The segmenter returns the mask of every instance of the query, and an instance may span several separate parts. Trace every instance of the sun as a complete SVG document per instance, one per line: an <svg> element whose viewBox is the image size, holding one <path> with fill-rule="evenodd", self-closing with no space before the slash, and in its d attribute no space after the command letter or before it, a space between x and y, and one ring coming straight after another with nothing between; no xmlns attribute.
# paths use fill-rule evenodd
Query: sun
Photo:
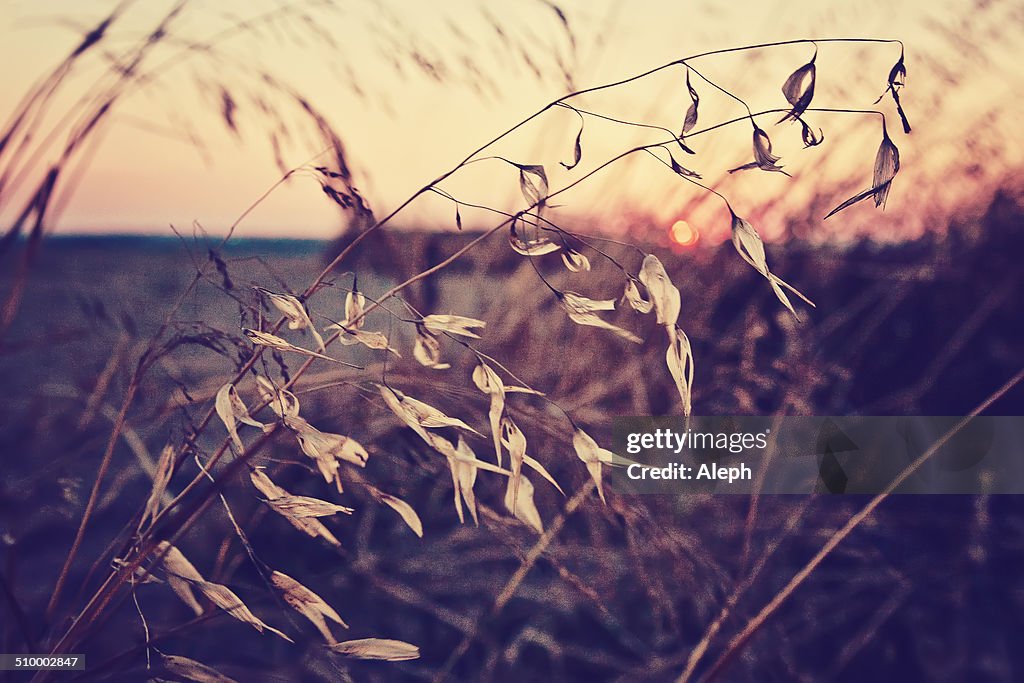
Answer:
<svg viewBox="0 0 1024 683"><path fill-rule="evenodd" d="M684 220L678 220L670 227L670 236L672 240L677 246L688 247L695 245L698 241L700 236L698 230L690 225Z"/></svg>

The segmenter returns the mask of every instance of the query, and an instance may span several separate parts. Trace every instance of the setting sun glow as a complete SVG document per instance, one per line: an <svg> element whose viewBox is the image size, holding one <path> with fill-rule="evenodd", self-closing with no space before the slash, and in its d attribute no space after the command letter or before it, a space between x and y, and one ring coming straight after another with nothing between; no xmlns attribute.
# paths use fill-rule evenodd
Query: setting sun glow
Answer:
<svg viewBox="0 0 1024 683"><path fill-rule="evenodd" d="M684 220L677 220L671 227L670 232L670 236L673 242L678 245L684 247L689 247L695 245L699 239L699 232Z"/></svg>

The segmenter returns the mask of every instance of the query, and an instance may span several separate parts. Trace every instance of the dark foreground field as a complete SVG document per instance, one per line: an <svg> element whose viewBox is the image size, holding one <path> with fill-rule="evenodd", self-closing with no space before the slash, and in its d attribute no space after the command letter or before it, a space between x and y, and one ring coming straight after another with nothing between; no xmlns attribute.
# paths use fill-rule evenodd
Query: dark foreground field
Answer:
<svg viewBox="0 0 1024 683"><path fill-rule="evenodd" d="M388 412L370 382L381 378L380 355L348 348L338 353L367 366L364 372L322 366L296 387L306 417L322 429L357 436L371 454L366 468L350 475L410 502L424 522L422 540L357 484L340 497L309 471L293 440L278 433L255 459L293 492L336 500L356 510L325 522L342 543L341 551L301 535L268 510L243 475L223 492L261 564L299 579L334 606L350 627L343 638L396 638L419 646L422 658L405 662L363 662L333 656L311 626L279 603L263 582L217 501L177 544L207 578L229 586L267 623L290 634L294 645L209 609L197 620L165 585L142 585L77 647L88 656L88 679L145 680L147 662L142 613L155 649L204 662L236 680L427 680L447 672L453 680L664 680L677 678L713 624L709 645L694 671L728 680L1020 680L1024 675L1019 639L1024 630L1024 500L1009 496L908 496L889 499L828 557L748 642L732 649L728 643L867 499L855 497L622 496L571 498L590 481L568 444L571 428L550 404L529 396L510 399L509 409L529 439L531 454L545 464L569 498L540 481L535 495L547 533L541 537L505 513L502 483L482 472L477 488L480 527L457 522L446 464ZM129 519L149 495L153 462L166 443L180 443L246 351L235 343L243 310L231 296L254 303L249 285L300 290L323 265L327 244L246 242L223 251L232 288L218 274L189 297L172 321L174 348L152 369L129 412L97 510L59 604L44 616L137 356L196 269L177 240L75 239L50 240L32 274L24 305L0 352L0 455L0 569L5 589L0 652L45 651L108 574ZM952 236L884 248L862 245L839 251L790 245L771 248L773 269L812 297L819 307L795 324L730 247L665 259L684 301L681 320L696 355L695 414L965 414L1019 370L1024 359L1020 306L1024 241L1020 206L1003 197L979 224L959 226ZM480 345L605 442L614 415L674 413L679 408L654 330L637 328L650 341L635 349L613 336L569 324L527 264L509 272L482 257L416 297L434 312L477 316L489 322ZM486 431L487 400L468 380L475 360L455 346L443 348L452 370L428 371L411 360L411 333L395 327L390 337L404 357L388 364L388 382ZM394 251L361 261L358 286L369 296L381 293L403 267L387 261L435 256ZM1024 414L1024 392L1018 387L992 406L991 414ZM341 293L318 294L321 310L341 317ZM593 296L618 296L597 277L581 281ZM207 454L224 435L217 424L196 446ZM388 333L389 319L378 313L366 325ZM554 266L545 272L554 282L577 282ZM349 287L352 275L338 273L335 283ZM294 372L294 357L274 372ZM486 455L489 439L472 445ZM192 256L209 263L205 247ZM433 246L447 254L443 236Z"/></svg>

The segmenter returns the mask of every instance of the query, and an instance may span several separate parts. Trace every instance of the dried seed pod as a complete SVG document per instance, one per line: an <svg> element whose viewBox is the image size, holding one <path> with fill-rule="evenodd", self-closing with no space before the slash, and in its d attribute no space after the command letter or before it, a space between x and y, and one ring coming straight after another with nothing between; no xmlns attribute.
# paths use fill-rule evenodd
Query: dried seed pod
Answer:
<svg viewBox="0 0 1024 683"><path fill-rule="evenodd" d="M900 161L898 149L889 137L883 124L883 139L877 152L873 172L873 185L877 190L874 195L875 207L884 207L892 182L900 168Z"/></svg>
<svg viewBox="0 0 1024 683"><path fill-rule="evenodd" d="M165 541L161 541L156 545L155 554L162 557L161 564L168 585L189 608L198 616L202 614L203 610L192 591L192 586L204 580L202 576L179 549Z"/></svg>
<svg viewBox="0 0 1024 683"><path fill-rule="evenodd" d="M479 523L474 488L477 477L476 456L460 434L455 450L457 457L448 459L456 489L455 498L457 511L461 522L463 520L461 507L459 500L460 494L474 522L478 527Z"/></svg>
<svg viewBox="0 0 1024 683"><path fill-rule="evenodd" d="M412 507L406 502L400 498L380 491L371 487L370 491L377 501L387 505L397 512L401 516L403 520L416 535L421 538L423 537L423 528L422 523L418 515Z"/></svg>
<svg viewBox="0 0 1024 683"><path fill-rule="evenodd" d="M236 453L240 453L245 449L237 431L237 422L257 427L263 429L266 425L251 418L247 407L238 394L234 384L228 383L221 387L215 398L215 411L225 426L231 439L232 447Z"/></svg>
<svg viewBox="0 0 1024 683"><path fill-rule="evenodd" d="M236 683L235 680L223 674L214 668L192 659L181 656L160 653L161 662L165 670L176 677L199 683Z"/></svg>
<svg viewBox="0 0 1024 683"><path fill-rule="evenodd" d="M624 291L623 299L628 302L633 309L643 314L649 313L654 307L653 301L645 300L641 294L636 284L640 281L629 275Z"/></svg>
<svg viewBox="0 0 1024 683"><path fill-rule="evenodd" d="M509 484L512 494L513 504L518 498L518 486L523 462L526 454L527 442L525 436L511 418L506 417L501 420L502 434L502 442L509 450L511 474ZM514 504L511 510L515 515Z"/></svg>
<svg viewBox="0 0 1024 683"><path fill-rule="evenodd" d="M852 205L869 198L874 198L876 207L884 207L892 183L900 168L899 150L888 136L885 126L883 122L883 137L876 155L873 171L872 187L844 201L825 216L826 219Z"/></svg>
<svg viewBox="0 0 1024 683"><path fill-rule="evenodd" d="M349 628L347 624L329 604L316 593L293 578L279 571L275 571L270 575L271 583L282 592L282 596L285 602L311 622L323 636L327 643L333 645L336 641L327 624L327 619L331 620L345 628Z"/></svg>
<svg viewBox="0 0 1024 683"><path fill-rule="evenodd" d="M815 63L817 52L817 48L810 61L793 72L787 79L782 87L783 95L792 107L790 111L780 119L779 123L789 120L796 120L800 118L810 105L813 98L816 78L816 68Z"/></svg>
<svg viewBox="0 0 1024 683"><path fill-rule="evenodd" d="M297 397L292 393L286 390L278 388L268 379L262 376L257 376L257 383L262 399L268 403L270 407L277 416L281 418L288 417L298 417L300 406Z"/></svg>
<svg viewBox="0 0 1024 683"><path fill-rule="evenodd" d="M461 420L447 415L426 403L405 395L398 391L380 385L383 396L385 389L398 399L398 409L396 413L409 425L415 424L421 428L431 428L454 427L467 430L479 435L480 433Z"/></svg>
<svg viewBox="0 0 1024 683"><path fill-rule="evenodd" d="M575 110L580 120L580 127L575 140L573 154L573 161L569 164L562 162L559 163L567 170L571 170L577 166L580 162L582 157L582 150L581 141L585 123L583 116L581 113Z"/></svg>
<svg viewBox="0 0 1024 683"><path fill-rule="evenodd" d="M692 351L690 343L682 329L676 327L670 338L669 346L666 352L666 359L667 365L681 399L684 416L689 417L691 413L691 395L694 367Z"/></svg>
<svg viewBox="0 0 1024 683"><path fill-rule="evenodd" d="M334 482L339 492L344 491L339 472L340 462L345 461L364 468L368 458L368 453L360 443L349 437L336 434L323 432L314 427L301 417L284 418L285 425L294 431L301 450L316 463L326 482Z"/></svg>
<svg viewBox="0 0 1024 683"><path fill-rule="evenodd" d="M763 243L759 235L752 225L744 219L732 212L732 241L736 250L744 260L769 281L772 288L777 297L795 317L799 318L782 287L795 294L808 304L814 306L812 302L797 290L776 276L769 270L766 260L766 255Z"/></svg>
<svg viewBox="0 0 1024 683"><path fill-rule="evenodd" d="M803 119L800 119L802 140L805 148L816 146L820 144L824 141L824 135L820 128L816 134L813 130Z"/></svg>
<svg viewBox="0 0 1024 683"><path fill-rule="evenodd" d="M437 370L441 370L451 368L450 364L441 362L441 351L440 344L436 336L429 331L423 324L416 324L416 338L413 351L413 357L423 366Z"/></svg>
<svg viewBox="0 0 1024 683"><path fill-rule="evenodd" d="M172 476L175 457L175 449L171 444L167 444L161 452L153 479L153 485L140 524L140 529L147 520L155 518L159 512L162 504L162 500L169 482Z"/></svg>
<svg viewBox="0 0 1024 683"><path fill-rule="evenodd" d="M470 317L455 315L428 315L422 319L421 323L430 331L436 334L444 332L471 338L481 338L471 330L486 327L486 322Z"/></svg>
<svg viewBox="0 0 1024 683"><path fill-rule="evenodd" d="M531 482L524 476L511 477L507 485L504 501L506 509L522 522L531 528L539 534L543 534L543 523L538 510L534 501L534 488Z"/></svg>
<svg viewBox="0 0 1024 683"><path fill-rule="evenodd" d="M596 327L608 330L625 339L638 344L642 341L639 337L632 333L608 322L596 315L595 311L603 311L614 310L614 300L593 300L570 291L556 293L560 302L571 320L577 324Z"/></svg>
<svg viewBox="0 0 1024 683"><path fill-rule="evenodd" d="M562 248L560 244L556 243L539 233L535 237L527 239L522 237L517 230L518 219L513 221L510 227L509 238L510 246L518 253L525 256L538 256L558 251Z"/></svg>
<svg viewBox="0 0 1024 683"><path fill-rule="evenodd" d="M325 343L313 324L303 304L295 297L289 294L283 294L275 293L261 287L255 287L257 291L268 298L277 310L285 316L288 321L288 328L294 330L309 329L316 340L320 352L325 352Z"/></svg>
<svg viewBox="0 0 1024 683"><path fill-rule="evenodd" d="M341 333L338 339L343 345L361 344L371 349L378 350L386 350L400 358L401 354L397 350L390 346L387 337L383 334L379 332L366 331L355 327L346 327L344 324L338 323L327 326L327 330L336 330Z"/></svg>
<svg viewBox="0 0 1024 683"><path fill-rule="evenodd" d="M250 478L253 484L264 496L273 509L284 517L292 526L313 538L321 537L335 547L340 547L340 542L324 525L315 518L295 517L286 514L272 505L273 501L292 495L290 493L275 483L260 469L253 469L250 474Z"/></svg>
<svg viewBox="0 0 1024 683"><path fill-rule="evenodd" d="M525 453L522 461L530 468L537 472L553 486L564 496L564 492L557 482L541 463Z"/></svg>
<svg viewBox="0 0 1024 683"><path fill-rule="evenodd" d="M402 641L388 639L368 638L342 642L330 646L331 651L351 657L361 659L371 659L391 661L402 661L420 658L420 653L418 647Z"/></svg>
<svg viewBox="0 0 1024 683"><path fill-rule="evenodd" d="M285 494L268 501L272 508L283 515L300 519L332 516L337 513L352 514L354 509L339 505L313 497Z"/></svg>
<svg viewBox="0 0 1024 683"><path fill-rule="evenodd" d="M489 419L497 463L500 467L502 462L501 443L500 445L501 419L504 411L505 401L505 386L500 377L487 365L481 361L473 371L472 378L475 384L483 393L488 394L490 398Z"/></svg>
<svg viewBox="0 0 1024 683"><path fill-rule="evenodd" d="M772 153L772 145L768 134L754 123L753 144L754 161L729 170L729 173L756 168L767 171L779 172L789 176L789 175L782 167L776 164L781 158Z"/></svg>
<svg viewBox="0 0 1024 683"><path fill-rule="evenodd" d="M237 595L226 586L212 582L202 581L195 584L196 588L202 592L211 602L237 620L248 624L261 633L265 630L269 631L289 642L294 642L286 634L270 626L257 617Z"/></svg>
<svg viewBox="0 0 1024 683"><path fill-rule="evenodd" d="M354 285L352 290L346 294L345 303L345 319L342 323L347 327L358 329L362 327L364 323L365 297Z"/></svg>
<svg viewBox="0 0 1024 683"><path fill-rule="evenodd" d="M279 350L291 352L310 357L321 359L355 368L360 367L334 358L329 356L296 346L288 342L282 338L272 334L252 329L244 329L243 332L255 345L265 346Z"/></svg>
<svg viewBox="0 0 1024 683"><path fill-rule="evenodd" d="M899 58L890 71L888 76L886 89L875 102L876 105L887 93L891 94L903 127L904 132L907 134L911 133L912 129L908 119L903 109L900 99L899 90L904 87L907 71L905 64L905 54L902 45Z"/></svg>
<svg viewBox="0 0 1024 683"><path fill-rule="evenodd" d="M683 177L698 179L703 178L700 174L679 164L673 155L669 152L670 159L669 164L673 172Z"/></svg>
<svg viewBox="0 0 1024 683"><path fill-rule="evenodd" d="M561 251L561 256L564 264L567 269L572 272L591 271L591 265L589 259L581 253L571 248L566 248Z"/></svg>
<svg viewBox="0 0 1024 683"><path fill-rule="evenodd" d="M682 128L682 132L680 138L684 136L695 126L698 121L698 113L699 97L697 92L690 82L690 69L687 67L686 76L686 86L691 102L687 110Z"/></svg>
<svg viewBox="0 0 1024 683"><path fill-rule="evenodd" d="M681 303L679 290L673 284L659 259L654 254L648 254L644 259L639 275L639 279L649 292L658 323L667 326L674 326L680 313Z"/></svg>
<svg viewBox="0 0 1024 683"><path fill-rule="evenodd" d="M543 208L548 194L549 186L544 167L540 165L526 165L514 164L519 170L520 189L525 199L531 207L535 207L539 210Z"/></svg>
<svg viewBox="0 0 1024 683"><path fill-rule="evenodd" d="M606 502L602 484L602 464L608 464L612 462L614 454L607 450L600 447L592 437L581 429L577 427L574 431L573 438L573 445L577 455L585 464L597 488L601 501Z"/></svg>

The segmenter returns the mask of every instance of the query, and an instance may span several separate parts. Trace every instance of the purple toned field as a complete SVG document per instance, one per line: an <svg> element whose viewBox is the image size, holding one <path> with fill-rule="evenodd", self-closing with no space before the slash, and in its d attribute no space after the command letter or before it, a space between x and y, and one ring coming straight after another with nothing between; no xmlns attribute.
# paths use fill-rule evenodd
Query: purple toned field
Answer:
<svg viewBox="0 0 1024 683"><path fill-rule="evenodd" d="M661 680L681 673L695 645L715 623L722 629L695 673L724 671L728 680L911 678L1013 679L1022 669L1010 635L1022 629L1024 587L1014 568L1024 556L1024 511L1018 497L898 497L886 502L836 549L747 643L729 642L866 500L859 497L623 497L611 491L604 506L590 487L557 404L603 441L614 414L675 414L679 403L657 342L624 353L627 341L570 323L541 291L533 268L497 269L504 239L417 297L431 300L431 310L477 316L489 323L478 347L552 399L510 397L507 409L528 436L530 449L568 496L538 479L534 487L544 536L507 514L498 477L481 471L476 488L479 525L458 522L446 463L388 410L371 383L382 377L381 352L344 346L339 357L366 364L364 371L322 366L293 387L306 417L324 430L357 436L370 455L365 469L346 467L343 497L313 474L293 438L272 436L253 459L291 492L338 501L356 510L324 521L341 548L304 536L273 514L244 476L233 476L220 487L257 560L242 547L219 501L176 543L208 580L228 586L265 622L290 634L296 646L209 609L196 619L165 585L142 585L134 590L155 650L199 660L238 680L429 679L446 670L459 680L553 677L611 680ZM834 251L789 244L775 259L776 269L815 298L818 308L799 325L730 251L698 251L665 263L683 292L683 312L696 360L693 402L697 414L964 414L1013 375L1024 353L1016 325L1022 274L1011 257L1020 247L1020 208L1005 197L993 205L975 239L968 228L946 240ZM0 361L6 389L2 401L4 576L20 615L4 621L4 648L16 652L46 631L44 611L144 337L153 333L195 272L182 244L171 240L74 239L47 243ZM189 296L171 321L175 341L129 409L102 495L57 616L97 588L124 538L124 524L149 494L155 461L163 445L184 439L246 350L233 340L258 301L250 286L297 287L325 263L326 243L252 242L222 253L233 288L226 291L220 272ZM281 606L257 568L270 567L300 579L333 606L350 627L344 636L393 638L417 645L420 659L385 664L341 659L317 643L317 633ZM410 358L413 335L393 328L389 340L404 356L388 360L387 381L486 432L487 399L468 380L476 358L450 342L442 346L450 371L427 370ZM134 600L123 598L77 648L88 655L90 679L138 677L146 664L144 632ZM424 528L422 540L370 492L377 489L399 496L416 510ZM389 286L401 263L373 274L368 259L359 286L369 297ZM1024 397L1018 386L988 412L1021 415ZM555 257L541 271L560 287L573 279ZM205 459L224 434L215 429L193 446ZM299 364L285 353L266 371L286 376ZM176 495L197 470L188 462L167 489ZM653 338L650 322L620 320L638 334ZM441 234L425 240L440 255L452 247ZM366 329L388 330L387 315L370 317ZM341 309L343 296L327 291L322 305ZM201 488L186 498L186 512L206 495ZM490 439L469 439L472 448L485 455ZM393 251L416 263L425 255Z"/></svg>

